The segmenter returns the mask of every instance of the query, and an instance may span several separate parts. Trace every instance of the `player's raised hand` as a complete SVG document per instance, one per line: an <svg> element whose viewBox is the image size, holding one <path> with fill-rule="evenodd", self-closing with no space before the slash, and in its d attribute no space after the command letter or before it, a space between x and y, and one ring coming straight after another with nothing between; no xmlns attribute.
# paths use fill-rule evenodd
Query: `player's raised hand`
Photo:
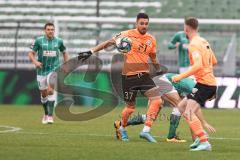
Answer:
<svg viewBox="0 0 240 160"><path fill-rule="evenodd" d="M87 59L93 54L91 50L87 51L81 52L78 53L78 60L86 61L85 60Z"/></svg>
<svg viewBox="0 0 240 160"><path fill-rule="evenodd" d="M42 68L42 66L43 66L41 62L37 61L33 64L35 64L36 68Z"/></svg>

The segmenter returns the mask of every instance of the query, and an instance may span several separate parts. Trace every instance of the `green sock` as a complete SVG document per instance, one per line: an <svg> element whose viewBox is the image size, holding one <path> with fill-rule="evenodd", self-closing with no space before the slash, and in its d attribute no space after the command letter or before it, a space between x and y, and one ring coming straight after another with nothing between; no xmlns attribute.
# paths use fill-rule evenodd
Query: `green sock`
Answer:
<svg viewBox="0 0 240 160"><path fill-rule="evenodd" d="M48 104L48 101L44 103L42 103L45 115L48 115L48 106L47 108Z"/></svg>
<svg viewBox="0 0 240 160"><path fill-rule="evenodd" d="M127 123L127 126L131 125L135 125L144 124L144 120L141 114L136 115L138 116L134 116L134 117L129 119Z"/></svg>
<svg viewBox="0 0 240 160"><path fill-rule="evenodd" d="M49 111L48 115L51 116L53 116L54 106L55 101L48 101L48 105Z"/></svg>
<svg viewBox="0 0 240 160"><path fill-rule="evenodd" d="M174 138L176 135L176 130L178 127L180 120L181 116L176 116L178 115L171 114L170 117L170 126L168 135L168 139Z"/></svg>

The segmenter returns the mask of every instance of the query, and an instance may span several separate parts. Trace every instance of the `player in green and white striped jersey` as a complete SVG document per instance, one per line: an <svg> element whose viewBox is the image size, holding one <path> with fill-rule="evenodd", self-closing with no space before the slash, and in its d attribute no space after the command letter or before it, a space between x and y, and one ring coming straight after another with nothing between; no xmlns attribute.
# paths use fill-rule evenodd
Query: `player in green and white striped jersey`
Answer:
<svg viewBox="0 0 240 160"><path fill-rule="evenodd" d="M67 52L62 39L57 37L56 38L54 34L55 30L55 27L53 23L46 23L44 27L44 29L45 35L37 37L31 47L31 51L29 53L29 58L36 67L37 73L37 80L41 96L41 102L43 106L44 110L44 115L42 120L42 124L53 123L53 114L55 99L55 95L54 97L53 92L54 87L49 85L49 78L50 76L60 64L60 53L62 52L64 62L68 61L69 57ZM37 59L36 60L35 55L37 55Z"/></svg>
<svg viewBox="0 0 240 160"><path fill-rule="evenodd" d="M178 49L178 59L179 73L182 73L188 70L190 64L188 52L188 47L189 41L184 31L180 31L176 33L175 33L168 45L168 49Z"/></svg>

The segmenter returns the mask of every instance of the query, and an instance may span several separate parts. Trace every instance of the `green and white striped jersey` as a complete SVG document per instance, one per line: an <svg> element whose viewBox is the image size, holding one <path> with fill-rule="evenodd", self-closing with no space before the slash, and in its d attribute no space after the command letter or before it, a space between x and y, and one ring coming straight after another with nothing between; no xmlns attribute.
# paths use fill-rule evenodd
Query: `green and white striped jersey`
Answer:
<svg viewBox="0 0 240 160"><path fill-rule="evenodd" d="M172 84L177 91L180 95L186 95L192 93L192 91L196 84L193 79L188 77L181 80L181 81L174 83L172 81L172 77L178 75L173 73L172 73L168 73L164 75L167 77L167 78Z"/></svg>
<svg viewBox="0 0 240 160"><path fill-rule="evenodd" d="M45 36L39 36L41 37L37 37L31 47L32 51L33 51L37 54L38 60L38 61L42 63L42 68L37 68L37 75L41 75L44 76L55 70L60 64L60 61L59 56L61 51L63 53L66 49L66 47L65 47L62 39L57 37L55 37L51 39L49 39Z"/></svg>
<svg viewBox="0 0 240 160"><path fill-rule="evenodd" d="M190 64L189 60L188 49L184 47L184 44L188 45L189 44L189 40L187 39L186 34L182 31L180 31L176 33L172 38L168 45L169 50L170 49L174 49L177 47L175 46L178 41L180 44L178 48L178 63L179 67L188 67Z"/></svg>

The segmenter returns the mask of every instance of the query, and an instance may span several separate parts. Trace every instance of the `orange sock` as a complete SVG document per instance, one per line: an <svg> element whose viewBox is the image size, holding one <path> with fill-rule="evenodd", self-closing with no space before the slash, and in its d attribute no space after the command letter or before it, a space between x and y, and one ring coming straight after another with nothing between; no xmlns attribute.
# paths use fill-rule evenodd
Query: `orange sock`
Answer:
<svg viewBox="0 0 240 160"><path fill-rule="evenodd" d="M159 97L158 99L153 99L148 102L150 102L149 104L149 108L147 112L147 118L145 122L145 125L149 127L151 127L154 120L156 119L159 112L160 106L162 101Z"/></svg>
<svg viewBox="0 0 240 160"><path fill-rule="evenodd" d="M190 127L191 135L192 135L192 139L194 142L197 137L193 132Z"/></svg>
<svg viewBox="0 0 240 160"><path fill-rule="evenodd" d="M129 105L128 107L125 107L122 112L122 118L121 122L123 127L126 127L128 119L130 116L135 110L135 109L132 105L130 109Z"/></svg>
<svg viewBox="0 0 240 160"><path fill-rule="evenodd" d="M204 131L202 125L200 121L196 116L195 114L192 114L190 120L185 114L184 116L191 129L193 132L193 134L197 136L200 140L200 142L204 142L208 141L208 139L206 135L205 136Z"/></svg>

